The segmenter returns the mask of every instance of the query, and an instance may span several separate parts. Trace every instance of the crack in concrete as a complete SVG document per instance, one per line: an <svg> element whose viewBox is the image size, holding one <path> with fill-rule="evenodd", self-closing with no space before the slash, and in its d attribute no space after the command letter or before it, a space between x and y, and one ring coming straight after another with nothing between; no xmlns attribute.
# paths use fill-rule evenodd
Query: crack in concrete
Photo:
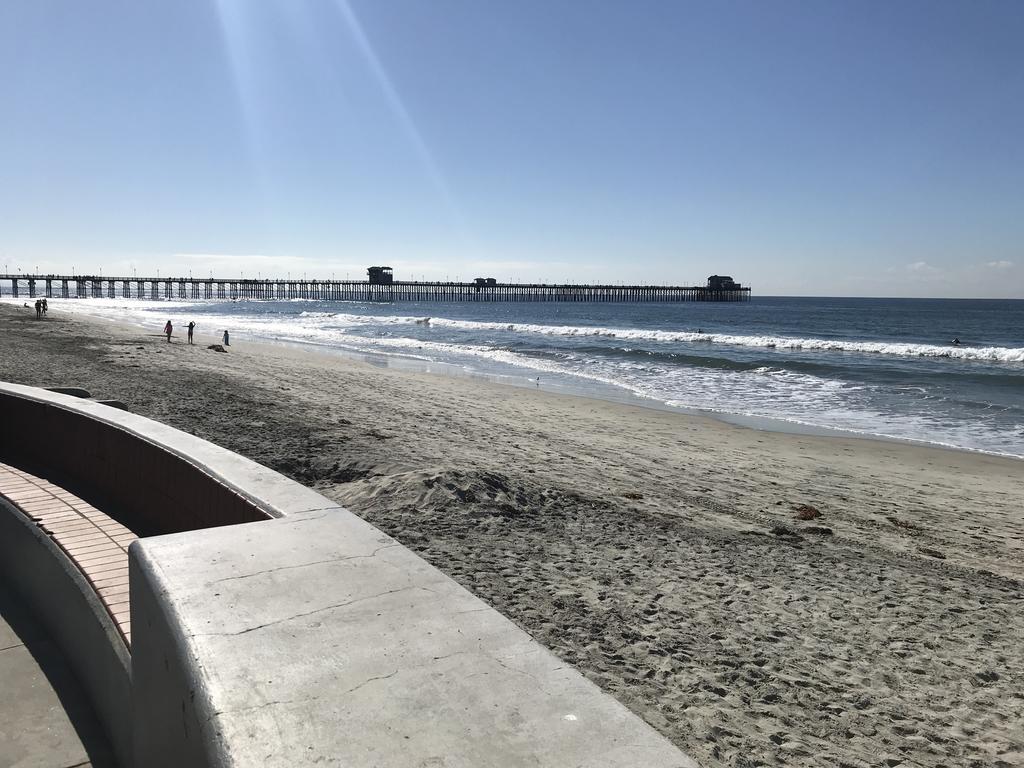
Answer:
<svg viewBox="0 0 1024 768"><path fill-rule="evenodd" d="M488 606L478 608L470 609L456 612L452 615L461 615L480 612L491 611L496 610Z"/></svg>
<svg viewBox="0 0 1024 768"><path fill-rule="evenodd" d="M317 515L314 517L305 517L309 512L323 512L327 513L333 510L341 510L346 509L336 504L329 507L314 507L311 509L303 509L296 512L290 512L283 517L277 518L280 520L293 523L297 525L304 522L311 522L314 520L323 520L329 514ZM302 518L297 516L302 514Z"/></svg>
<svg viewBox="0 0 1024 768"><path fill-rule="evenodd" d="M534 675L524 671L516 669L507 665L499 658L491 656L491 659L501 667L511 672L523 675L535 681L540 686L540 690L544 690L543 681Z"/></svg>
<svg viewBox="0 0 1024 768"><path fill-rule="evenodd" d="M338 558L334 558L267 569L245 574L218 579L209 583L210 586L228 581L245 579L268 573L296 569L337 562L360 559L367 559L375 557L380 551L391 548L402 546L396 542L379 547L369 554L361 555L355 555Z"/></svg>
<svg viewBox="0 0 1024 768"><path fill-rule="evenodd" d="M542 647L528 647L521 651L514 653L503 654L500 658L508 660L525 656L536 655L542 651Z"/></svg>
<svg viewBox="0 0 1024 768"><path fill-rule="evenodd" d="M261 709L272 706L292 704L302 702L310 702L319 700L320 696L314 696L299 699L283 700L276 700L265 702L258 704L216 711L210 717L216 717L222 715L232 715L237 713Z"/></svg>
<svg viewBox="0 0 1024 768"><path fill-rule="evenodd" d="M400 588L388 590L370 595L334 604L288 616L235 632L194 633L188 636L192 638L226 636L238 636L279 624L320 613L346 607L358 603L405 591L416 589L427 591L433 591L424 587L418 586L408 586Z"/></svg>
<svg viewBox="0 0 1024 768"><path fill-rule="evenodd" d="M359 689L372 682L391 678L398 674L399 669L395 669L394 671L386 675L383 675L371 677L359 684L343 692L341 695L347 695Z"/></svg>
<svg viewBox="0 0 1024 768"><path fill-rule="evenodd" d="M447 654L439 656L433 656L430 661L437 661L447 659L455 656L468 654L469 653L479 653L479 651L471 651L468 650L464 651L457 651ZM426 664L418 665L419 666L426 666Z"/></svg>

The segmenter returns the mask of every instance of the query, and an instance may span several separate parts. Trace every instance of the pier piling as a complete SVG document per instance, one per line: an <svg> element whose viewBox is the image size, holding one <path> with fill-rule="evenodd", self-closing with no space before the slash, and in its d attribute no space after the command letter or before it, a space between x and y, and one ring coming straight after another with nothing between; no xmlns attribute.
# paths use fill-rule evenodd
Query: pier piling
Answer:
<svg viewBox="0 0 1024 768"><path fill-rule="evenodd" d="M111 298L164 300L211 299L358 301L390 303L399 302L689 302L695 301L733 302L750 300L751 289L734 284L724 287L710 283L706 286L613 285L564 284L397 281L383 284L366 281L336 280L229 280L213 278L156 278L47 275L18 275L0 274L0 293L9 286L11 297L18 298L26 286L30 297L36 297L37 281L44 281L46 297L53 297L53 282L59 281L61 298Z"/></svg>

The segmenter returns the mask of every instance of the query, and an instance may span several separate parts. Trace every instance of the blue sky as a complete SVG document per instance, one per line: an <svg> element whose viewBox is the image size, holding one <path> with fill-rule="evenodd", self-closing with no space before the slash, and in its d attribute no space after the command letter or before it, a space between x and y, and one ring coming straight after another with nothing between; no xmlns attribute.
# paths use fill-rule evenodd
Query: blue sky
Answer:
<svg viewBox="0 0 1024 768"><path fill-rule="evenodd" d="M402 277L691 283L725 272L767 294L1024 297L1024 4L1017 2L652 2L425 0L176 0L172 2L6 0L0 10L0 257L8 269L173 274L356 276L369 264L390 263Z"/></svg>

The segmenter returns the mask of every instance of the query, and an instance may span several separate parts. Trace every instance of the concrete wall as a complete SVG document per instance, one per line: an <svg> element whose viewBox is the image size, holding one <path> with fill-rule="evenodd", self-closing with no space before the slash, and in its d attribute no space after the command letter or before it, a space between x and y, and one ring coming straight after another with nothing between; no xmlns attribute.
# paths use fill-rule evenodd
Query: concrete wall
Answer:
<svg viewBox="0 0 1024 768"><path fill-rule="evenodd" d="M83 451L97 487L129 506L133 493L159 488L159 500L148 510L138 501L130 509L154 527L211 526L248 515L257 521L139 539L129 548L132 636L130 723L135 766L293 766L325 764L355 766L637 766L689 768L694 763L634 715L477 598L397 542L324 497L242 457L156 422L76 398L0 383L0 457L10 450L45 465L52 455L65 472L84 475L74 464ZM19 446L6 427L12 423L64 445L53 453L37 437ZM123 491L121 456L129 460L133 449L146 459L131 464L131 491ZM242 501L227 514L220 508L228 490Z"/></svg>
<svg viewBox="0 0 1024 768"><path fill-rule="evenodd" d="M656 732L494 610L394 540L340 507L270 521L139 540L130 548L136 757L143 766L257 766L269 768L309 765L380 766L554 766L679 767L694 764Z"/></svg>
<svg viewBox="0 0 1024 768"><path fill-rule="evenodd" d="M24 515L0 498L0 582L32 610L36 618L59 648L93 704L97 717L119 761L126 767L132 764L130 700L130 655L113 621L91 586L78 569L54 542Z"/></svg>
<svg viewBox="0 0 1024 768"><path fill-rule="evenodd" d="M330 503L301 485L282 490L277 473L201 439L143 417L72 396L0 382L0 455L11 463L39 471L75 492L143 536L261 520Z"/></svg>

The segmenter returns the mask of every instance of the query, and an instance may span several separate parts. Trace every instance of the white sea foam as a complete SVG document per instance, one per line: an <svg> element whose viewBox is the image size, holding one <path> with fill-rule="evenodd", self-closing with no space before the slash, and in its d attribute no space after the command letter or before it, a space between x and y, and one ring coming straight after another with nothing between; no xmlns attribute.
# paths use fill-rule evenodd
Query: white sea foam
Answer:
<svg viewBox="0 0 1024 768"><path fill-rule="evenodd" d="M895 413L878 398L877 388L775 366L744 370L675 365L584 353L567 345L551 356L526 355L503 347L499 341L505 334L476 334L473 344L457 343L458 334L434 334L434 338L418 339L420 316L380 316L311 310L295 314L258 314L238 304L228 315L211 303L92 299L85 301L52 302L62 309L162 327L167 312L186 308L202 330L230 327L234 334L305 343L357 352L395 355L419 361L452 363L469 368L527 377L542 373L544 381L587 381L668 405L717 413L770 418L798 424L836 428L860 434L918 440L947 446L1020 456L1024 455L1024 428L999 429L986 418L951 418L947 409L927 404L935 402L923 388L909 386ZM435 329L510 331L514 333L659 341L675 341L781 347L780 337L727 335L624 329L466 321L432 317L429 324ZM993 354L981 355L981 348L786 339L788 348L852 351L1012 362L1024 361L1024 349L992 347Z"/></svg>
<svg viewBox="0 0 1024 768"><path fill-rule="evenodd" d="M673 343L700 343L771 349L862 353L862 354L936 358L1011 363L1024 363L1024 347L978 346L836 339L790 337L773 335L749 335L651 329L632 329L592 326L552 325L464 320L440 317L429 317L429 327L482 331L491 330L540 335L585 338L589 337ZM394 325L423 325L426 317L397 315L366 315L350 313L307 310L299 313L299 317L310 321L329 320L339 326ZM190 306L202 310L204 302L177 301L173 302L108 299L90 299L85 302L68 301L66 307L97 310L106 315L110 309L120 309L128 313L134 310L157 310ZM309 302L304 299L292 301Z"/></svg>
<svg viewBox="0 0 1024 768"><path fill-rule="evenodd" d="M976 346L961 346L912 343L892 341L865 341L849 339L800 338L771 335L747 335L649 329L630 329L589 326L550 325L462 320L431 316L429 323L431 327L470 330L508 331L529 334L571 337L589 337L662 342L701 343L772 349L844 352L911 357L943 358L1011 363L1024 362L1024 347ZM356 325L385 324L405 325L423 323L424 318L409 316L378 316L341 313L302 312L305 317L331 317L336 323Z"/></svg>
<svg viewBox="0 0 1024 768"><path fill-rule="evenodd" d="M58 308L67 312L110 317L118 316L133 317L141 312L175 310L190 307L205 307L210 306L209 302L182 299L173 301L144 299L98 298L74 299L51 298L47 299L50 309ZM26 297L13 298L5 295L0 302L19 307L33 300Z"/></svg>
<svg viewBox="0 0 1024 768"><path fill-rule="evenodd" d="M554 375L592 381L671 406L716 413L775 419L797 425L832 428L860 435L912 440L948 447L964 448L1001 455L1024 456L1020 441L1008 435L996 436L983 424L961 423L939 423L926 411L900 414L884 413L871 405L869 398L860 396L872 388L807 374L768 367L747 371L683 367L657 367L631 361L615 361L568 354L559 359L533 357L508 350L486 346L426 341L403 337L367 337L336 332L334 344L358 351L388 351L417 359L449 361L468 358L484 359L492 363ZM761 377L760 385L752 386L751 375Z"/></svg>

